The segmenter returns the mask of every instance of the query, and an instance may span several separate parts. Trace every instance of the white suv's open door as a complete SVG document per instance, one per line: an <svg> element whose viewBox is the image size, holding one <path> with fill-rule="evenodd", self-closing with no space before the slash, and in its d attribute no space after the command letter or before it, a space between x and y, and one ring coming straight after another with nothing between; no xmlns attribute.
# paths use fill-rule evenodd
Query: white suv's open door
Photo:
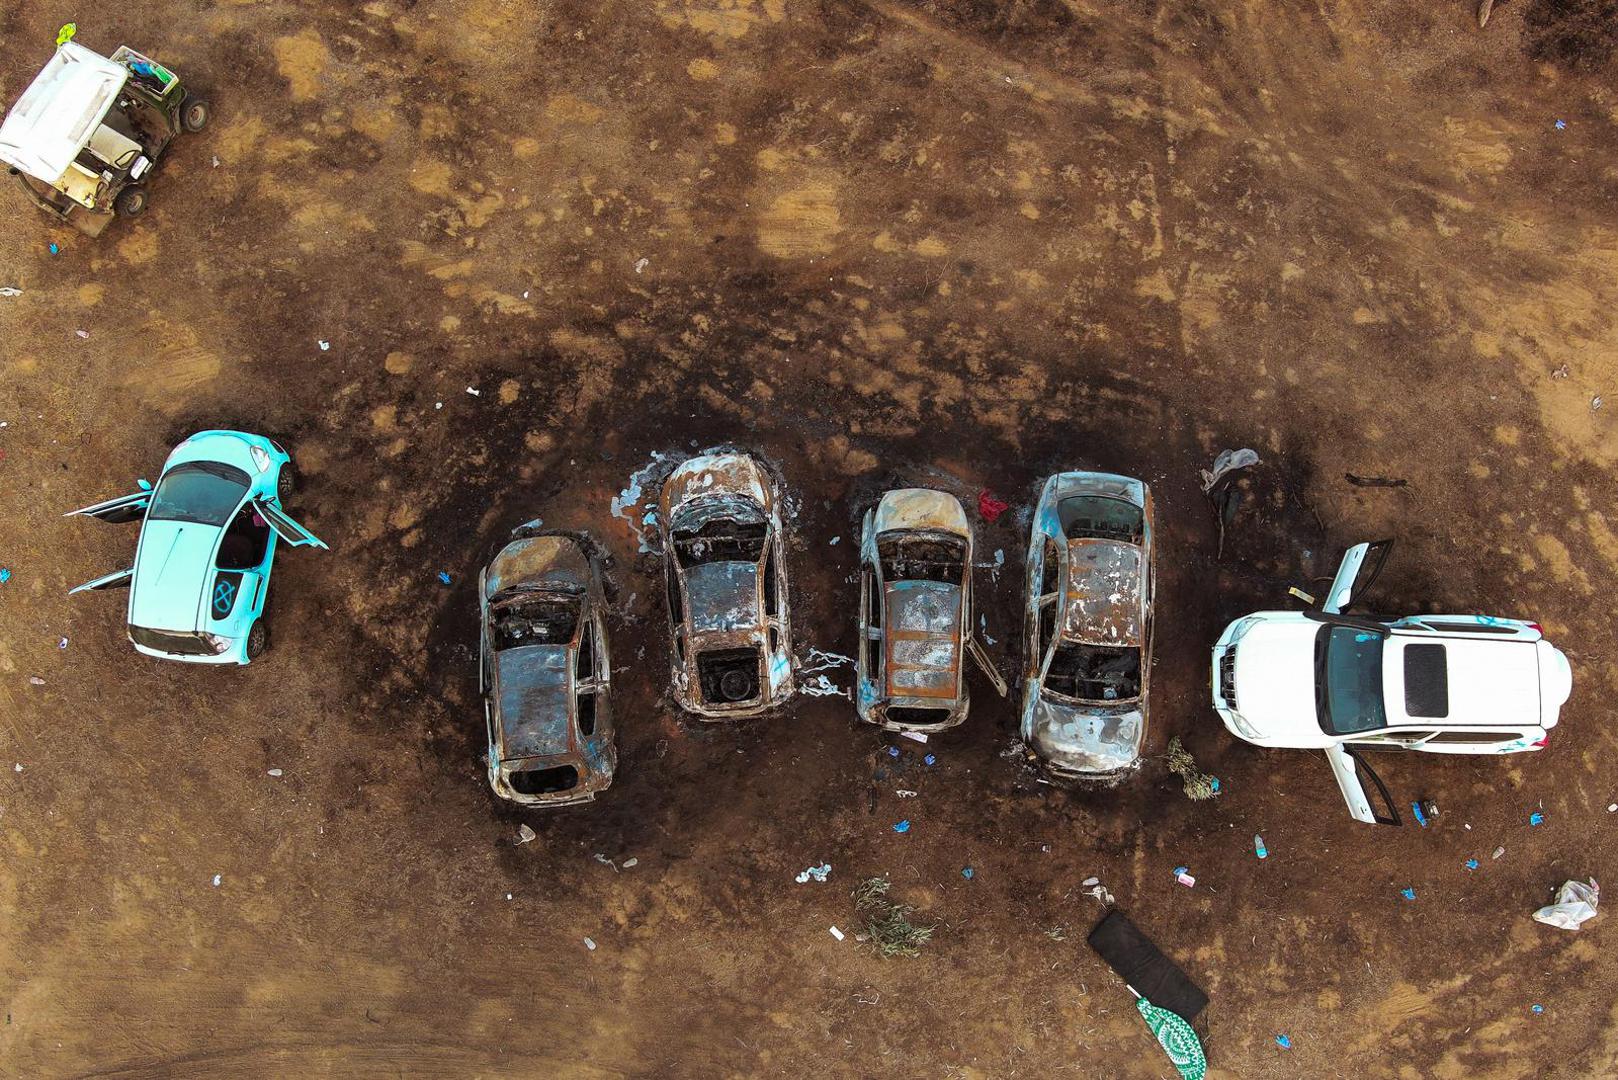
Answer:
<svg viewBox="0 0 1618 1080"><path fill-rule="evenodd" d="M1397 825L1401 823L1386 787L1360 756L1351 749L1340 744L1325 748L1325 753L1335 779L1354 819L1366 823ZM1378 815L1371 804L1361 780L1361 771L1371 780L1388 811L1386 815Z"/></svg>
<svg viewBox="0 0 1618 1080"><path fill-rule="evenodd" d="M1381 572L1393 543L1390 539L1354 545L1346 551L1337 573L1321 606L1321 610L1328 613L1341 613L1362 597Z"/></svg>

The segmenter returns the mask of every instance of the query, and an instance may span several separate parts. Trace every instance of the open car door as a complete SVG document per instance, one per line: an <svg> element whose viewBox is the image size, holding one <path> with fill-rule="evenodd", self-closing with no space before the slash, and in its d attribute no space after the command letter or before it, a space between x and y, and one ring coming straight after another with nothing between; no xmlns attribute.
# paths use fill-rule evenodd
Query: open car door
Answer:
<svg viewBox="0 0 1618 1080"><path fill-rule="evenodd" d="M1321 610L1328 613L1342 613L1363 596L1381 572L1393 543L1390 539L1354 545L1346 551L1337 573L1321 606Z"/></svg>
<svg viewBox="0 0 1618 1080"><path fill-rule="evenodd" d="M327 545L280 509L275 503L262 499L254 501L254 508L277 535L292 547L311 545L324 549L329 549Z"/></svg>
<svg viewBox="0 0 1618 1080"><path fill-rule="evenodd" d="M1385 785L1357 753L1344 745L1335 745L1324 749L1332 772L1354 819L1362 822L1389 825L1401 825L1400 819ZM1361 781L1362 775L1371 781L1387 810L1387 814L1378 814L1369 799Z"/></svg>
<svg viewBox="0 0 1618 1080"><path fill-rule="evenodd" d="M1008 687L1006 682L990 661L978 640L975 634L969 633L966 640L966 646L967 650L979 668L990 681L1000 696L1004 698L1008 696Z"/></svg>
<svg viewBox="0 0 1618 1080"><path fill-rule="evenodd" d="M151 491L142 489L136 492L68 512L65 516L90 516L109 523L118 524L140 519L144 514L151 498Z"/></svg>
<svg viewBox="0 0 1618 1080"><path fill-rule="evenodd" d="M133 575L133 568L126 569L89 581L70 590L70 595L88 591L124 588L130 587Z"/></svg>

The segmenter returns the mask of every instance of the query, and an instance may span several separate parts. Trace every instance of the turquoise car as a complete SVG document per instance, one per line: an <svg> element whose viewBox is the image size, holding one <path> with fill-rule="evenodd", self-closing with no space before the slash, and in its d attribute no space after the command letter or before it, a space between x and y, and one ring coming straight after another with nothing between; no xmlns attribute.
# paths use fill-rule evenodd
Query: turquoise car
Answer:
<svg viewBox="0 0 1618 1080"><path fill-rule="evenodd" d="M70 592L129 588L128 635L137 650L148 655L187 662L248 664L268 647L268 629L264 615L277 540L293 546L328 546L285 513L282 504L296 486L291 456L271 439L243 432L216 430L197 433L175 448L166 461L155 489L142 480L136 492L70 512L69 516L92 516L111 523L143 521L133 566L82 584Z"/></svg>

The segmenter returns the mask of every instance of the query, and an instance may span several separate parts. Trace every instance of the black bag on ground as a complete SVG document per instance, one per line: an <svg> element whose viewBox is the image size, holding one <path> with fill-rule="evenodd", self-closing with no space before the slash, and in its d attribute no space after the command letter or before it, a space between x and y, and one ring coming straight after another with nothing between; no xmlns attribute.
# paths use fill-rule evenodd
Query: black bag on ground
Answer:
<svg viewBox="0 0 1618 1080"><path fill-rule="evenodd" d="M1103 917L1088 935L1087 942L1128 985L1154 1005L1171 1010L1190 1023L1208 1003L1208 996L1121 912L1115 909Z"/></svg>

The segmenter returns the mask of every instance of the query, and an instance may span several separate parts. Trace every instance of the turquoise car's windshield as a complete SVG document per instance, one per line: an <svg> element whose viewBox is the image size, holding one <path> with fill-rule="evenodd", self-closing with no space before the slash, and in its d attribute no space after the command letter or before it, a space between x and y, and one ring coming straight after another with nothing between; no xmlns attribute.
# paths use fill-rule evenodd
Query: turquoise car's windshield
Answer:
<svg viewBox="0 0 1618 1080"><path fill-rule="evenodd" d="M1326 734L1345 735L1375 730L1386 726L1382 668L1384 636L1368 630L1342 626L1323 626L1316 637L1316 700L1319 725Z"/></svg>
<svg viewBox="0 0 1618 1080"><path fill-rule="evenodd" d="M154 493L148 519L180 521L222 527L228 523L250 486L250 477L243 470L219 462L192 462L176 466L164 475Z"/></svg>

